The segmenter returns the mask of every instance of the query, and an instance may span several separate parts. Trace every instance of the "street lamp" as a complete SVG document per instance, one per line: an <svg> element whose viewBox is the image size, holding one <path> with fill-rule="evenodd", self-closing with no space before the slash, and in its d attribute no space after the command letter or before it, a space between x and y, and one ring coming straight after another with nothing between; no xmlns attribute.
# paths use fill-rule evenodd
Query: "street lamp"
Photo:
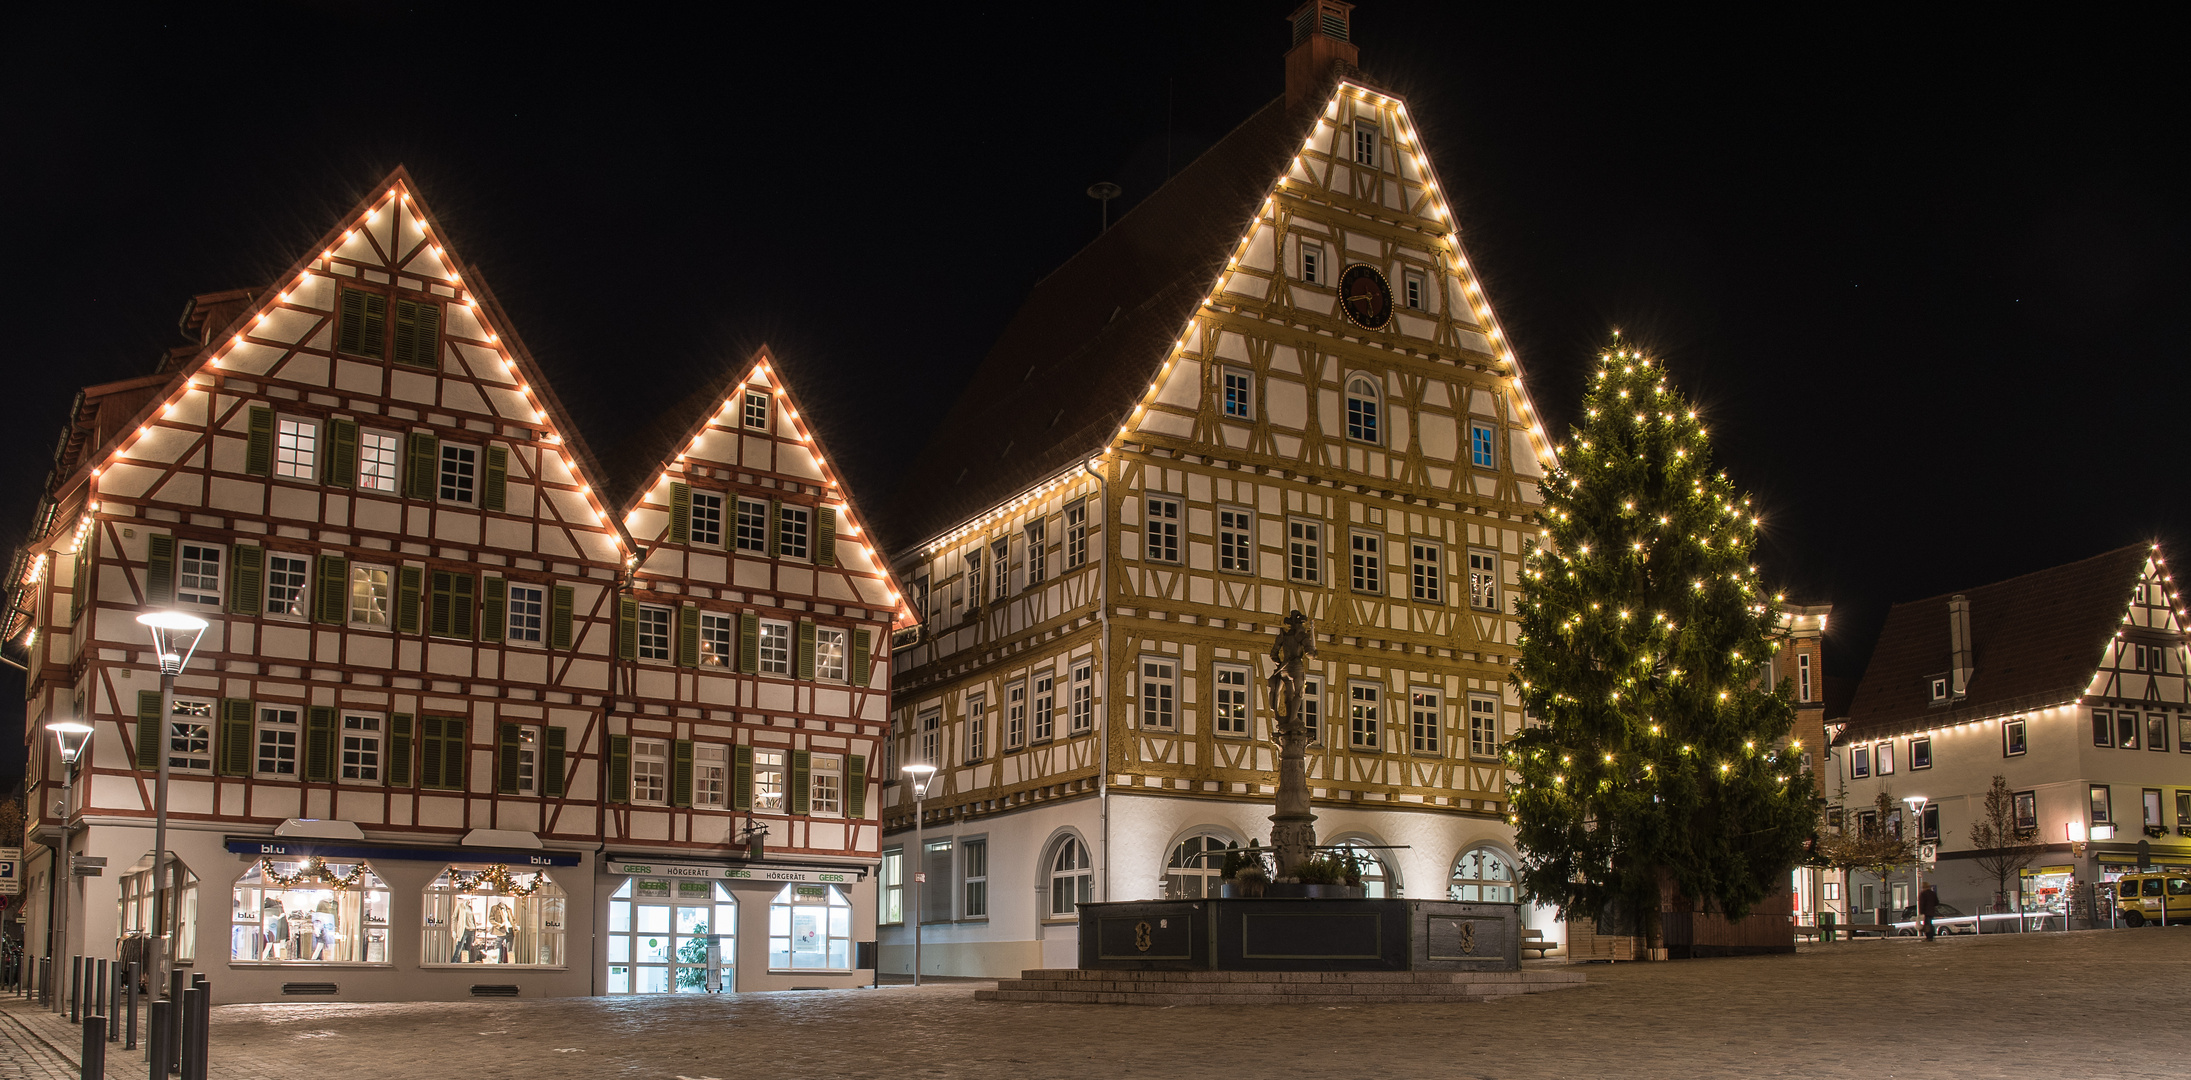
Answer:
<svg viewBox="0 0 2191 1080"><path fill-rule="evenodd" d="M155 840L153 881L155 904L152 969L154 987L168 986L172 951L179 943L179 880L175 884L176 895L171 899L166 888L169 870L166 838L175 680L188 664L209 623L205 619L181 611L167 610L142 613L135 618L149 632L161 671L160 725L157 731L157 775L155 795Z"/></svg>
<svg viewBox="0 0 2191 1080"><path fill-rule="evenodd" d="M66 925L74 888L70 820L73 809L73 778L76 764L89 744L95 728L74 720L61 720L47 724L45 728L56 736L63 765L64 796L61 811L61 852L60 871L55 886L60 899L54 924L49 929L48 956L55 958L50 970L56 972L60 970L58 958L66 953ZM62 1007L62 995L52 996L56 1012Z"/></svg>
<svg viewBox="0 0 2191 1080"><path fill-rule="evenodd" d="M925 885L925 874L920 870L924 865L923 822L923 800L937 768L931 764L908 764L901 769L912 784L916 805L916 826L915 849L913 854L914 880L912 921L915 928L915 955L913 965L913 982L915 986L921 985L922 929L923 892Z"/></svg>
<svg viewBox="0 0 2191 1080"><path fill-rule="evenodd" d="M1916 841L1918 856L1912 863L1913 892L1911 897L1913 906L1913 923L1921 922L1922 871L1923 864L1922 851L1924 844L1923 813L1928 797L1921 795L1910 795L1903 800L1911 806L1912 834ZM1920 929L1913 924L1913 930Z"/></svg>

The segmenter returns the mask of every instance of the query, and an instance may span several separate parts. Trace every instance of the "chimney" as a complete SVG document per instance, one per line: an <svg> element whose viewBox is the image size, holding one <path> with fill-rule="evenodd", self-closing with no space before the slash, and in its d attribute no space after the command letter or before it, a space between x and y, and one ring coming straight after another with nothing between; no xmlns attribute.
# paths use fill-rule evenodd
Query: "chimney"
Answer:
<svg viewBox="0 0 2191 1080"><path fill-rule="evenodd" d="M1965 595L1957 594L1949 600L1951 660L1950 685L1951 699L1962 700L1967 694L1969 681L1973 671L1971 634L1969 616L1969 603Z"/></svg>
<svg viewBox="0 0 2191 1080"><path fill-rule="evenodd" d="M1356 70L1359 49L1351 40L1350 13L1354 5L1340 0L1307 0L1289 18L1292 28L1292 45L1285 57L1285 104L1288 109L1298 108L1304 101L1321 98L1336 77L1351 74Z"/></svg>

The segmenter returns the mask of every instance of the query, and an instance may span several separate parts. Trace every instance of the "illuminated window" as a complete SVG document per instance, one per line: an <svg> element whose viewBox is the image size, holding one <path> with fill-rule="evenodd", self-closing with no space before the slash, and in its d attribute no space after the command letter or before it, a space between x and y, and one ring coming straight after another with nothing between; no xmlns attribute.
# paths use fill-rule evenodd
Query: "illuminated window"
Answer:
<svg viewBox="0 0 2191 1080"><path fill-rule="evenodd" d="M543 871L497 864L451 864L423 889L423 961L428 964L559 966L566 963L567 902L565 892Z"/></svg>
<svg viewBox="0 0 2191 1080"><path fill-rule="evenodd" d="M842 795L845 781L842 756L816 753L809 758L809 814L821 816L840 816L843 811Z"/></svg>
<svg viewBox="0 0 2191 1080"><path fill-rule="evenodd" d="M756 810L780 814L785 808L785 751L756 749L753 753L753 803Z"/></svg>
<svg viewBox="0 0 2191 1080"><path fill-rule="evenodd" d="M1381 698L1381 688L1373 684L1356 683L1349 686L1350 702L1350 746L1358 750L1376 751L1381 747L1379 710Z"/></svg>
<svg viewBox="0 0 2191 1080"><path fill-rule="evenodd" d="M631 743L631 802L638 805L665 805L668 800L669 758L669 744L667 740L640 738L634 738Z"/></svg>
<svg viewBox="0 0 2191 1080"><path fill-rule="evenodd" d="M175 598L178 603L219 606L221 602L221 580L223 548L213 545L185 541L175 544Z"/></svg>
<svg viewBox="0 0 2191 1080"><path fill-rule="evenodd" d="M1471 550L1469 554L1469 582L1471 606L1480 610L1498 610L1498 557L1494 552Z"/></svg>
<svg viewBox="0 0 2191 1080"><path fill-rule="evenodd" d="M172 770L210 773L212 767L211 748L211 728L214 706L212 701L177 698L174 702L169 727L169 763Z"/></svg>
<svg viewBox="0 0 2191 1080"><path fill-rule="evenodd" d="M1456 861L1449 884L1449 897L1451 901L1511 903L1515 902L1514 866L1505 854L1493 848L1480 846L1465 850Z"/></svg>
<svg viewBox="0 0 2191 1080"><path fill-rule="evenodd" d="M1219 665L1214 668L1215 691L1213 707L1216 733L1230 735L1245 735L1249 733L1249 721L1252 713L1249 701L1250 672L1245 666Z"/></svg>
<svg viewBox="0 0 2191 1080"><path fill-rule="evenodd" d="M1470 725L1470 756L1481 759L1496 758L1500 751L1500 711L1498 698L1472 695L1469 699Z"/></svg>
<svg viewBox="0 0 2191 1080"><path fill-rule="evenodd" d="M231 961L245 963L389 963L389 894L385 883L364 863L323 861L315 856L292 859L262 859L250 865L234 886Z"/></svg>
<svg viewBox="0 0 2191 1080"><path fill-rule="evenodd" d="M391 570L387 567L353 564L350 568L348 619L351 625L385 628L389 625L391 586Z"/></svg>
<svg viewBox="0 0 2191 1080"><path fill-rule="evenodd" d="M694 746L694 774L693 807L701 809L725 809L730 772L729 759L729 747L723 744L701 743Z"/></svg>
<svg viewBox="0 0 2191 1080"><path fill-rule="evenodd" d="M265 573L266 585L265 614L302 618L310 614L307 602L310 561L307 557L267 552Z"/></svg>
<svg viewBox="0 0 2191 1080"><path fill-rule="evenodd" d="M361 490L393 493L398 490L398 470L401 452L399 437L392 433L367 430L360 433L358 486Z"/></svg>
<svg viewBox="0 0 2191 1080"><path fill-rule="evenodd" d="M760 669L763 674L787 675L792 673L792 662L791 625L786 621L760 619L758 648Z"/></svg>
<svg viewBox="0 0 2191 1080"><path fill-rule="evenodd" d="M769 909L769 967L773 970L851 970L852 907L840 887L834 885L786 884Z"/></svg>
<svg viewBox="0 0 2191 1080"><path fill-rule="evenodd" d="M315 421L281 418L277 421L273 473L278 477L310 481L318 479L319 426Z"/></svg>
<svg viewBox="0 0 2191 1080"><path fill-rule="evenodd" d="M1437 754L1441 752L1442 711L1440 695L1434 691L1417 688L1410 691L1410 752L1424 754Z"/></svg>

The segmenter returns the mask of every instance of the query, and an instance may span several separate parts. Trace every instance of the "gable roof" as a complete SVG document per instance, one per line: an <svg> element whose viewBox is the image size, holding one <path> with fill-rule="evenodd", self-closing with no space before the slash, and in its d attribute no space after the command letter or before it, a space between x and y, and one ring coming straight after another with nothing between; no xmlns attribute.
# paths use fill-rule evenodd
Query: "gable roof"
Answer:
<svg viewBox="0 0 2191 1080"><path fill-rule="evenodd" d="M902 551L1101 451L1161 367L1181 329L1201 305L1243 232L1297 150L1324 101L1323 96L1292 111L1274 99L1179 172L1033 288L931 440L906 470L883 517L889 543Z"/></svg>
<svg viewBox="0 0 2191 1080"><path fill-rule="evenodd" d="M2112 637L2121 627L2132 590L2153 547L2138 543L2086 559L1976 588L1895 605L1890 609L1872 658L1850 705L1848 739L1859 739L1919 727L1931 727L2074 701L2086 691ZM1951 665L1949 601L1956 594L1968 599L1973 669L1965 699L1951 706L1933 706L1928 681Z"/></svg>

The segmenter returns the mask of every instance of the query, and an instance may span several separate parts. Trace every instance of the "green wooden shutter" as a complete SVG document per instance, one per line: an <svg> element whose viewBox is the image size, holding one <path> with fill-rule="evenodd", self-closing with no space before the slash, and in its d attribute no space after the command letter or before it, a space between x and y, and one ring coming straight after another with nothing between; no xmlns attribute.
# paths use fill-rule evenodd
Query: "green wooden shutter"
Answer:
<svg viewBox="0 0 2191 1080"><path fill-rule="evenodd" d="M565 760L566 736L565 729L558 727L544 728L540 771L542 794L549 797L562 797L565 793Z"/></svg>
<svg viewBox="0 0 2191 1080"><path fill-rule="evenodd" d="M849 755L846 759L844 779L845 812L849 819L857 820L865 818L865 807L867 782L866 769L866 757L862 755Z"/></svg>
<svg viewBox="0 0 2191 1080"><path fill-rule="evenodd" d="M87 537L73 557L72 562L73 577L71 587L70 620L72 624L79 618L83 609L88 605L91 576L90 572L96 545L96 539Z"/></svg>
<svg viewBox="0 0 2191 1080"><path fill-rule="evenodd" d="M816 635L816 625L810 620L800 620L798 627L798 635L796 676L801 680L810 681L814 678Z"/></svg>
<svg viewBox="0 0 2191 1080"><path fill-rule="evenodd" d="M247 441L245 471L248 475L270 476L274 441L274 416L271 409L252 407L247 410Z"/></svg>
<svg viewBox="0 0 2191 1080"><path fill-rule="evenodd" d="M441 735L443 719L435 716L421 716L419 722L420 732L419 739L421 763L420 774L420 786L427 788L443 788L443 749Z"/></svg>
<svg viewBox="0 0 2191 1080"><path fill-rule="evenodd" d="M688 604L681 608L679 614L677 663L681 666L698 667L700 653L700 611L696 605Z"/></svg>
<svg viewBox="0 0 2191 1080"><path fill-rule="evenodd" d="M851 663L849 671L850 681L855 687L866 687L871 685L872 679L871 647L871 632L866 629L854 630Z"/></svg>
<svg viewBox="0 0 2191 1080"><path fill-rule="evenodd" d="M482 509L492 511L503 511L506 507L506 497L508 466L508 450L505 446L492 445L485 448L485 467L482 491Z"/></svg>
<svg viewBox="0 0 2191 1080"><path fill-rule="evenodd" d="M780 537L781 533L782 504L780 500L771 500L768 519L768 533L767 552L770 557L779 557L781 553Z"/></svg>
<svg viewBox="0 0 2191 1080"><path fill-rule="evenodd" d="M157 607L174 603L174 580L175 538L170 534L152 534L148 538L145 598L147 605Z"/></svg>
<svg viewBox="0 0 2191 1080"><path fill-rule="evenodd" d="M398 299L395 306L395 317L393 325L391 359L398 363L413 365L417 364L415 312L417 306L409 300Z"/></svg>
<svg viewBox="0 0 2191 1080"><path fill-rule="evenodd" d="M469 639L475 638L475 615L477 608L477 578L471 573L459 573L452 576L451 605L451 636Z"/></svg>
<svg viewBox="0 0 2191 1080"><path fill-rule="evenodd" d="M337 346L339 352L356 354L363 351L366 325L366 293L346 289L341 291Z"/></svg>
<svg viewBox="0 0 2191 1080"><path fill-rule="evenodd" d="M340 625L347 621L347 586L348 570L346 556L323 554L317 558L314 604L315 617L319 622Z"/></svg>
<svg viewBox="0 0 2191 1080"><path fill-rule="evenodd" d="M815 527L812 551L814 563L819 566L835 566L834 543L836 528L836 510L828 507L817 507L814 512Z"/></svg>
<svg viewBox="0 0 2191 1080"><path fill-rule="evenodd" d="M429 368L438 366L438 341L439 305L431 302L398 299L396 303L393 359L400 363Z"/></svg>
<svg viewBox="0 0 2191 1080"><path fill-rule="evenodd" d="M264 588L263 570L264 556L262 549L253 545L235 544L230 547L230 573L229 610L231 614L249 615L258 614L258 602Z"/></svg>
<svg viewBox="0 0 2191 1080"><path fill-rule="evenodd" d="M389 753L386 758L385 776L390 787L410 787L412 782L413 732L413 718L411 714L398 713L391 716Z"/></svg>
<svg viewBox="0 0 2191 1080"><path fill-rule="evenodd" d="M688 543L690 538L691 496L691 488L687 483L671 482L670 541L679 544Z"/></svg>
<svg viewBox="0 0 2191 1080"><path fill-rule="evenodd" d="M618 604L618 655L622 660L637 660L637 633L638 603L634 597L620 597Z"/></svg>
<svg viewBox="0 0 2191 1080"><path fill-rule="evenodd" d="M759 615L749 612L741 614L740 671L749 674L757 674L759 670Z"/></svg>
<svg viewBox="0 0 2191 1080"><path fill-rule="evenodd" d="M135 751L136 767L141 770L157 770L159 762L160 745L162 741L161 716L162 694L158 691L139 690L137 700L137 730Z"/></svg>
<svg viewBox="0 0 2191 1080"><path fill-rule="evenodd" d="M307 720L304 780L318 782L330 782L334 779L335 708L328 706L313 706L307 709Z"/></svg>
<svg viewBox="0 0 2191 1080"><path fill-rule="evenodd" d="M463 717L442 717L441 733L442 787L451 790L464 790L466 786L466 767L468 755L468 720Z"/></svg>
<svg viewBox="0 0 2191 1080"><path fill-rule="evenodd" d="M791 813L797 815L809 814L810 804L811 752L807 750L794 750L791 754Z"/></svg>
<svg viewBox="0 0 2191 1080"><path fill-rule="evenodd" d="M420 614L424 573L421 567L405 565L397 568L397 604L396 619L398 632L414 634L420 631Z"/></svg>
<svg viewBox="0 0 2191 1080"><path fill-rule="evenodd" d="M753 768L753 751L751 745L737 745L733 749L732 808L739 810L750 810L752 806Z"/></svg>
<svg viewBox="0 0 2191 1080"><path fill-rule="evenodd" d="M555 586L552 591L550 643L552 648L565 649L571 648L573 637L574 589L567 586Z"/></svg>
<svg viewBox="0 0 2191 1080"><path fill-rule="evenodd" d="M507 608L507 582L504 578L490 576L485 579L480 615L480 639L484 642L498 642L504 637Z"/></svg>
<svg viewBox="0 0 2191 1080"><path fill-rule="evenodd" d="M630 735L610 735L608 739L609 747L609 788L606 800L613 803L628 803L630 799L630 773L631 739Z"/></svg>
<svg viewBox="0 0 2191 1080"><path fill-rule="evenodd" d="M219 775L243 777L250 774L253 753L252 722L253 704L249 699L222 699L219 704L220 726L216 760Z"/></svg>
<svg viewBox="0 0 2191 1080"><path fill-rule="evenodd" d="M671 803L677 807L691 807L693 799L694 759L694 743L689 740L678 740L674 742L671 781Z"/></svg>
<svg viewBox="0 0 2191 1080"><path fill-rule="evenodd" d="M501 794L514 795L519 793L520 775L520 758L522 746L522 730L519 724L503 723L499 727L497 770L497 791Z"/></svg>
<svg viewBox="0 0 2191 1080"><path fill-rule="evenodd" d="M328 485L347 488L354 486L356 478L359 427L355 420L332 419L327 424L328 451L323 458L322 482Z"/></svg>
<svg viewBox="0 0 2191 1080"><path fill-rule="evenodd" d="M431 571L430 582L427 633L434 636L447 636L451 633L453 600L452 591L453 573L448 571Z"/></svg>
<svg viewBox="0 0 2191 1080"><path fill-rule="evenodd" d="M431 499L436 496L438 478L439 450L436 435L420 432L413 432L408 435L407 495L412 498Z"/></svg>

